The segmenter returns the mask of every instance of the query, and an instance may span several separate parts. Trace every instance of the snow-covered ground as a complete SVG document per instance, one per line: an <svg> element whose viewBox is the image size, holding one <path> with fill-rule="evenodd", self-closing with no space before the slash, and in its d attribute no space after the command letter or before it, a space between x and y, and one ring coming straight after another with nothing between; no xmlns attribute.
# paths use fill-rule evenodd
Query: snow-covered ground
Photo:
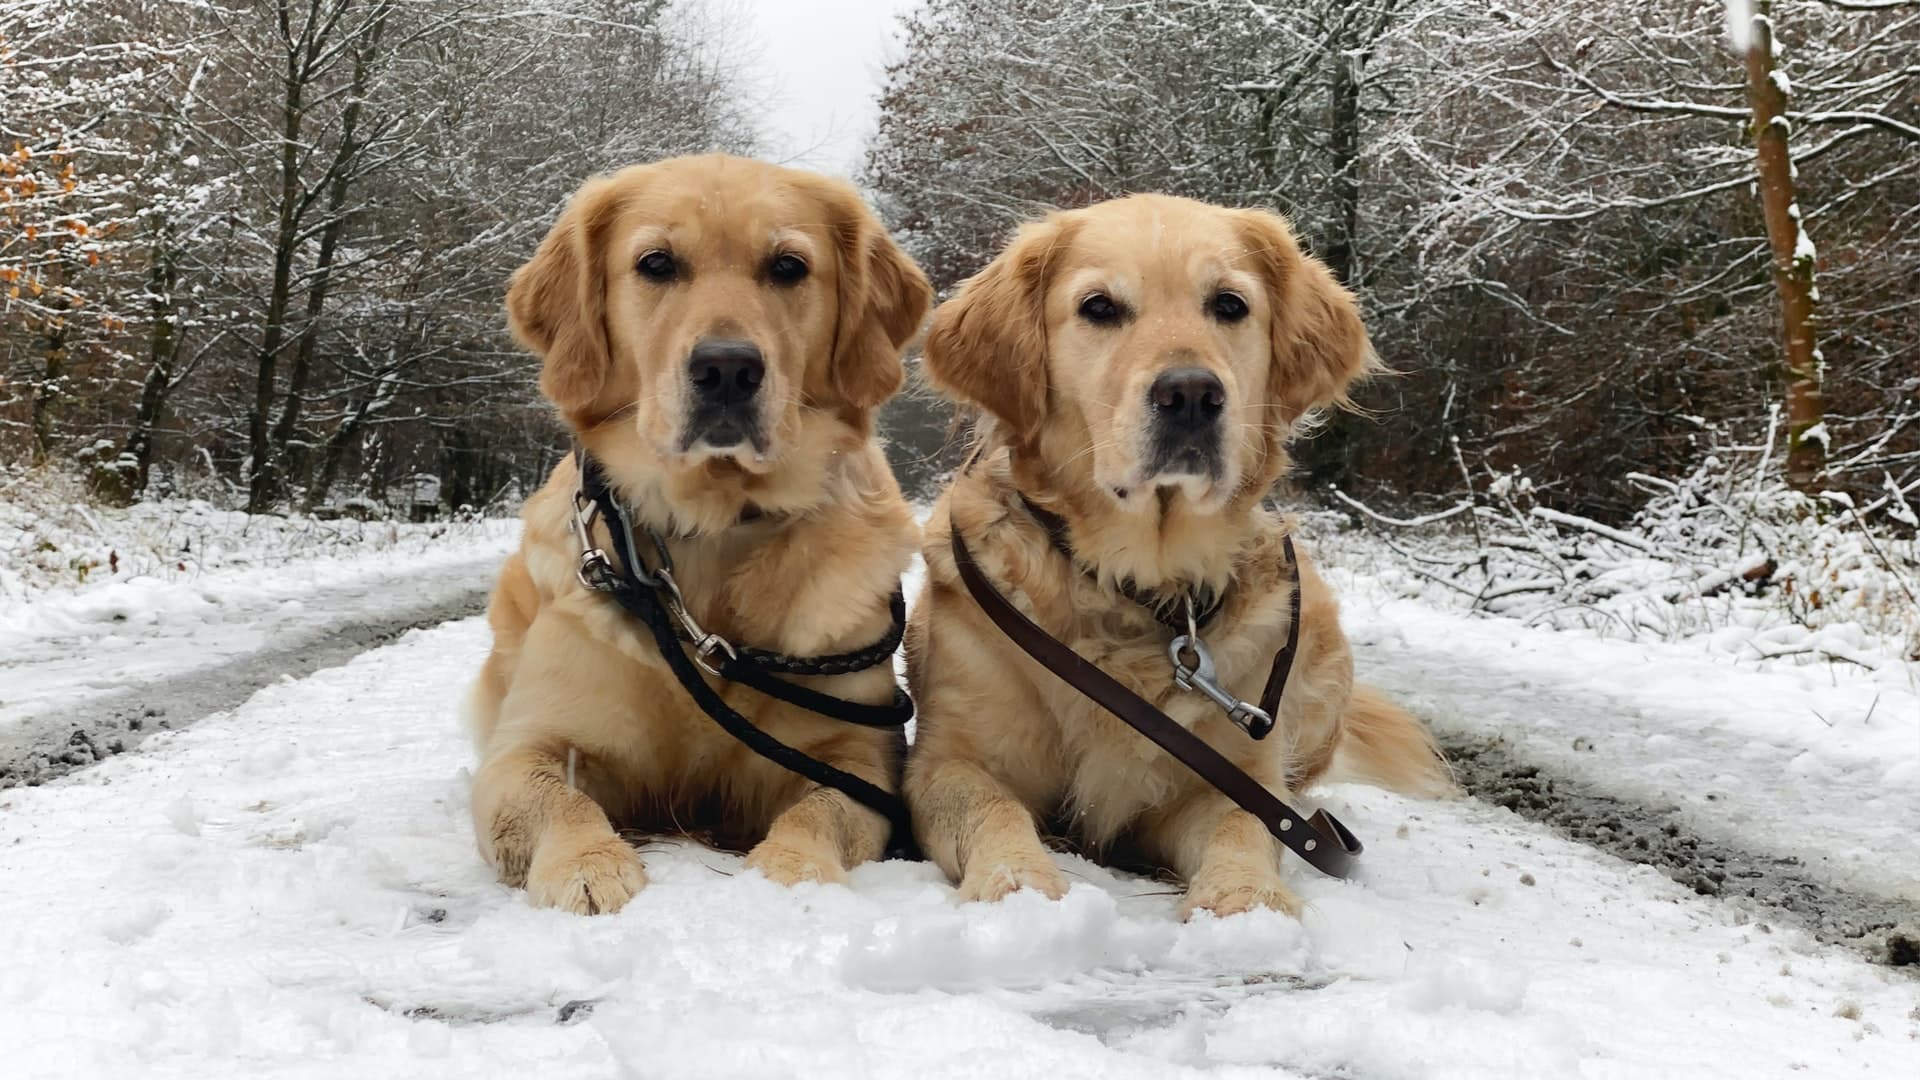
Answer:
<svg viewBox="0 0 1920 1080"><path fill-rule="evenodd" d="M517 1075L728 1077L791 1075L1763 1076L1900 1076L1920 1070L1920 982L1699 899L1650 870L1623 864L1478 803L1418 804L1363 788L1333 788L1324 796L1370 843L1362 872L1349 884L1297 873L1309 910L1302 922L1260 914L1180 925L1169 889L1069 861L1082 883L1057 905L1022 895L1001 906L958 906L932 867L892 862L860 869L849 886L780 888L741 871L739 858L680 843L649 846L653 885L617 917L582 918L536 910L494 881L473 850L466 806L467 747L454 707L487 642L475 618L420 633L303 680L270 686L242 707L47 787L0 793L0 1025L11 1075Z"/></svg>
<svg viewBox="0 0 1920 1080"><path fill-rule="evenodd" d="M1753 905L1725 904L1480 802L1417 803L1359 786L1317 792L1368 842L1361 873L1344 884L1292 867L1309 911L1299 923L1271 913L1179 924L1172 888L1062 857L1079 885L1059 904L1023 894L999 906L961 905L929 864L862 866L850 885L781 889L741 870L739 858L682 842L647 843L652 885L619 916L586 919L535 910L494 880L473 849L458 702L487 645L484 622L469 618L421 632L301 679L273 681L243 704L43 787L0 790L0 1034L11 1049L5 1075L537 1075L711 1077L790 1075L1716 1076L1920 1074L1920 979L1816 942ZM1321 537L1364 677L1399 694L1451 738L1499 737L1532 762L1635 803L1672 810L1702 839L1801 862L1810 876L1860 894L1920 900L1920 690L1899 656L1839 665L1753 659L1747 642L1765 628L1639 642L1451 610L1353 542ZM512 522L413 527L245 519L209 511L180 523L140 512L54 533L83 563L63 563L33 540L40 561L0 593L0 724L254 654L276 641L483 588L516 534ZM195 562L164 563L196 521Z"/></svg>

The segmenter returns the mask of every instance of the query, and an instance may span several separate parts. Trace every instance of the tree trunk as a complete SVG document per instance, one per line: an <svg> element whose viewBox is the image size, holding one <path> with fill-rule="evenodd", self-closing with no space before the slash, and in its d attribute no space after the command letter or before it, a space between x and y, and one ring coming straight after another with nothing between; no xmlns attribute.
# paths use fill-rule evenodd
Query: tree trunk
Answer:
<svg viewBox="0 0 1920 1080"><path fill-rule="evenodd" d="M1363 60L1360 54L1348 48L1336 48L1330 59L1332 67L1328 144L1331 157L1330 194L1332 203L1331 224L1323 259L1339 281L1350 288L1356 287L1355 274L1359 189L1357 172L1360 140L1360 70Z"/></svg>
<svg viewBox="0 0 1920 1080"><path fill-rule="evenodd" d="M34 442L35 461L44 461L51 455L55 441L54 430L55 416L60 400L65 394L68 328L64 302L55 304L55 312L46 324L43 375L35 389L31 405L30 428Z"/></svg>
<svg viewBox="0 0 1920 1080"><path fill-rule="evenodd" d="M304 90L308 71L301 61L308 48L304 39L289 42L282 119L280 170L273 273L261 341L256 353L253 401L249 414L249 447L251 456L248 511L260 514L271 507L279 487L273 455L269 418L274 396L277 362L285 341L287 312L290 306L303 192L299 177Z"/></svg>
<svg viewBox="0 0 1920 1080"><path fill-rule="evenodd" d="M1785 353L1788 428L1787 481L1796 490L1810 495L1818 492L1825 481L1827 438L1824 424L1822 385L1824 360L1816 342L1817 325L1816 250L1807 234L1796 199L1794 171L1789 145L1790 125L1785 115L1788 106L1787 81L1777 75L1770 0L1756 0L1746 58L1747 81L1756 141L1759 190L1772 256L1774 279L1780 299Z"/></svg>
<svg viewBox="0 0 1920 1080"><path fill-rule="evenodd" d="M374 395L370 392L366 397L355 403L348 414L323 443L319 465L306 493L305 508L308 513L325 503L335 482L349 446L360 432L369 416Z"/></svg>
<svg viewBox="0 0 1920 1080"><path fill-rule="evenodd" d="M1364 68L1377 29L1360 25L1361 15L1351 3L1330 9L1335 19L1328 46L1329 102L1327 143L1329 158L1329 204L1322 258L1340 284L1358 290L1361 271L1357 243L1360 192L1361 96ZM1317 482L1346 482L1359 470L1359 457L1364 445L1361 420L1342 410L1329 415L1313 457L1318 459L1308 473Z"/></svg>
<svg viewBox="0 0 1920 1080"><path fill-rule="evenodd" d="M179 313L173 301L178 271L177 254L164 228L157 242L148 282L150 313L152 321L148 368L143 384L139 404L124 447L124 455L133 458L135 469L131 494L144 490L149 480L154 450L154 434L173 386L173 374L180 347L177 323Z"/></svg>
<svg viewBox="0 0 1920 1080"><path fill-rule="evenodd" d="M374 57L385 23L384 17L375 21L365 43L355 50L355 69L348 103L342 112L340 142L327 178L326 216L308 290L305 318L299 335L281 415L274 426L272 455L276 496L285 493L294 464L291 444L299 426L304 398L315 359L321 320L330 289L333 260L348 220L344 209L362 145L356 138Z"/></svg>

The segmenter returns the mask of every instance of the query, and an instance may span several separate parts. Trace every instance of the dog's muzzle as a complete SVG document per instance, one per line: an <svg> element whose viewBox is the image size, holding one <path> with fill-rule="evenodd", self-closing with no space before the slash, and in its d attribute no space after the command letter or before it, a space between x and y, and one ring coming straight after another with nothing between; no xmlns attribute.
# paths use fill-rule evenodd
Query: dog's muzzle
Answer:
<svg viewBox="0 0 1920 1080"><path fill-rule="evenodd" d="M1190 367L1170 370L1157 377L1148 391L1150 417L1149 458L1146 471L1149 476L1192 475L1217 479L1222 469L1222 421L1226 400L1226 389L1218 377L1202 368Z"/></svg>
<svg viewBox="0 0 1920 1080"><path fill-rule="evenodd" d="M761 400L766 368L760 348L751 342L737 339L711 338L698 342L690 352L687 373L691 390L689 415L682 441L683 450L702 445L715 451L750 445L757 453L766 450Z"/></svg>

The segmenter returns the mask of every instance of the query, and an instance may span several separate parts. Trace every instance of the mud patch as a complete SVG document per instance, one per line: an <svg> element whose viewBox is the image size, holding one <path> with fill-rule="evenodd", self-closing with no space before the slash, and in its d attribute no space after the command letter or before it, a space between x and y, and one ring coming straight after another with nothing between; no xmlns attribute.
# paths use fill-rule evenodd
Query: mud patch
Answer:
<svg viewBox="0 0 1920 1080"><path fill-rule="evenodd" d="M1850 947L1877 963L1910 968L1920 963L1920 908L1891 899L1857 893L1814 879L1796 859L1759 856L1703 839L1688 829L1675 811L1635 804L1548 772L1521 757L1504 739L1440 734L1440 740L1462 785L1476 798L1507 809L1630 862L1652 866L1699 894L1751 906L1763 933L1769 930L1766 917L1780 917L1802 927L1822 942Z"/></svg>

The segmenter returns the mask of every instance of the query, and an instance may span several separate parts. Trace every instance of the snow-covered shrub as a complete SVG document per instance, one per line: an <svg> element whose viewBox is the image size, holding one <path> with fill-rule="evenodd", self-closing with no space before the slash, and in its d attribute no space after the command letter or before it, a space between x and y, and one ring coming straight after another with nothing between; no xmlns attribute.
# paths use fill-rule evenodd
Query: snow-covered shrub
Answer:
<svg viewBox="0 0 1920 1080"><path fill-rule="evenodd" d="M1920 659L1920 549L1910 488L1903 490L1889 478L1881 497L1858 505L1841 492L1813 500L1789 490L1764 457L1742 463L1724 454L1710 455L1685 477L1627 476L1649 498L1630 524L1618 528L1555 509L1536 499L1535 486L1521 473L1496 474L1453 507L1419 518L1394 518L1334 490L1335 513L1310 516L1319 544L1339 559L1385 580L1403 594L1558 628L1581 628L1606 636L1660 640L1703 638L1715 649L1752 658L1796 657L1880 666L1889 657Z"/></svg>

